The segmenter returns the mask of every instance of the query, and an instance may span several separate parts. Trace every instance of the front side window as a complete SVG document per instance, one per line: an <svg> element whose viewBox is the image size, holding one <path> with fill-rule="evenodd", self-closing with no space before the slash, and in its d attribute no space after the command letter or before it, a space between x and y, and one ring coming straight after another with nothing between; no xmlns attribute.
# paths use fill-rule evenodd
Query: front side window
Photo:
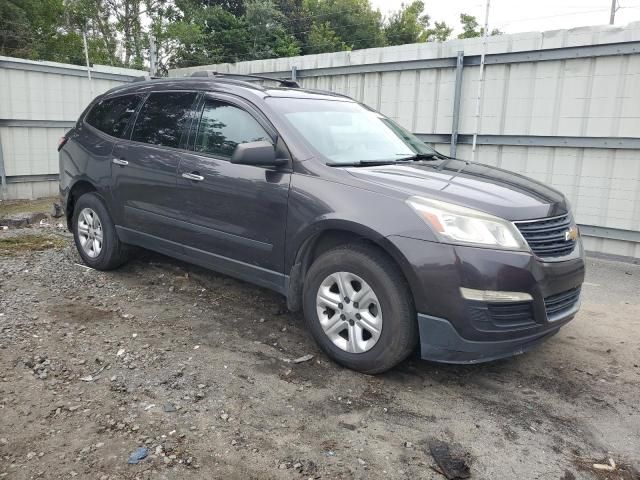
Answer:
<svg viewBox="0 0 640 480"><path fill-rule="evenodd" d="M247 112L233 105L216 100L206 99L198 128L195 145L195 151L230 158L238 144L263 140L270 141L270 137L258 122Z"/></svg>
<svg viewBox="0 0 640 480"><path fill-rule="evenodd" d="M182 133L189 118L192 106L197 94L193 92L161 92L151 94L139 112L132 134L132 140L150 144L178 148Z"/></svg>
<svg viewBox="0 0 640 480"><path fill-rule="evenodd" d="M306 142L331 164L347 164L357 161L369 162L402 160L418 154L433 155L438 153L419 139L388 118L355 102L318 99L272 97L267 99L274 109L283 115Z"/></svg>
<svg viewBox="0 0 640 480"><path fill-rule="evenodd" d="M87 115L85 119L88 124L107 134L115 137L122 138L129 122L142 98L142 95L127 95L100 101L91 110Z"/></svg>

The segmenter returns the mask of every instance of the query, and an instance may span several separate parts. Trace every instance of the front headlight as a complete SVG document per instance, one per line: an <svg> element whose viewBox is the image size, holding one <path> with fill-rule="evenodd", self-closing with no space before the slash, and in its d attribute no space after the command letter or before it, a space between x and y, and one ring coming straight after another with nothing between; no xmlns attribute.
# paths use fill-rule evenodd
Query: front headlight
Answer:
<svg viewBox="0 0 640 480"><path fill-rule="evenodd" d="M417 196L413 196L406 200L407 204L431 227L442 242L447 243L469 245L481 247L528 251L529 247L515 225L507 220L476 210L444 202Z"/></svg>

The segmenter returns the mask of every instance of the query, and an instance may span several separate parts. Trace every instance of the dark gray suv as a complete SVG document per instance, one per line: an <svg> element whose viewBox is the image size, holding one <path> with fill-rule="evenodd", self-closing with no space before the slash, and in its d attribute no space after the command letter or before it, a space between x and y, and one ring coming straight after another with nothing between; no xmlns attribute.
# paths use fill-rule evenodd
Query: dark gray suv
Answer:
<svg viewBox="0 0 640 480"><path fill-rule="evenodd" d="M285 295L291 311L303 310L309 330L322 349L337 362L362 372L377 373L393 367L418 346L423 359L456 363L480 362L521 353L552 335L577 314L585 268L583 248L568 203L561 193L537 181L497 168L443 156L385 116L345 96L299 88L286 80L271 88L248 77L201 73L191 78L137 81L111 90L95 99L60 143L60 190L67 218L79 252L86 264L101 271L116 268L124 262L129 245L143 247L254 283Z"/></svg>

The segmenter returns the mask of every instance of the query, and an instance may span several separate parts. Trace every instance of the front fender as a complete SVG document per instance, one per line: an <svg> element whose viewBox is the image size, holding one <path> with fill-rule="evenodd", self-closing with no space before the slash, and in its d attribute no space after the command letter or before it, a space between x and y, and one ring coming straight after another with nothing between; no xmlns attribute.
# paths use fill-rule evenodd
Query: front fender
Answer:
<svg viewBox="0 0 640 480"><path fill-rule="evenodd" d="M288 245L292 249L286 271L290 273L290 282L289 303L292 310L296 310L298 306L295 301L301 292L303 277L303 272L301 266L304 262L304 253L309 252L307 246L324 233L331 231L345 232L357 236L378 246L394 260L401 270L409 285L413 298L418 299L417 295L424 295L421 290L419 277L405 256L393 241L393 237L386 237L381 233L369 227L354 221L336 218L337 214L332 216L324 216L305 226Z"/></svg>

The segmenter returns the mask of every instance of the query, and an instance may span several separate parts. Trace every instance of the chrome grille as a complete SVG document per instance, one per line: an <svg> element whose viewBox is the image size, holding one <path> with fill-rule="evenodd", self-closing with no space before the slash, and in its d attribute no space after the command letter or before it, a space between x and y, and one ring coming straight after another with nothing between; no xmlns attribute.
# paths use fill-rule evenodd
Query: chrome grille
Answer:
<svg viewBox="0 0 640 480"><path fill-rule="evenodd" d="M559 257L567 255L573 251L576 245L576 240L572 239L566 240L565 235L571 226L571 219L568 213L561 216L529 221L524 221L514 222L529 245L531 249L538 257L545 258Z"/></svg>

